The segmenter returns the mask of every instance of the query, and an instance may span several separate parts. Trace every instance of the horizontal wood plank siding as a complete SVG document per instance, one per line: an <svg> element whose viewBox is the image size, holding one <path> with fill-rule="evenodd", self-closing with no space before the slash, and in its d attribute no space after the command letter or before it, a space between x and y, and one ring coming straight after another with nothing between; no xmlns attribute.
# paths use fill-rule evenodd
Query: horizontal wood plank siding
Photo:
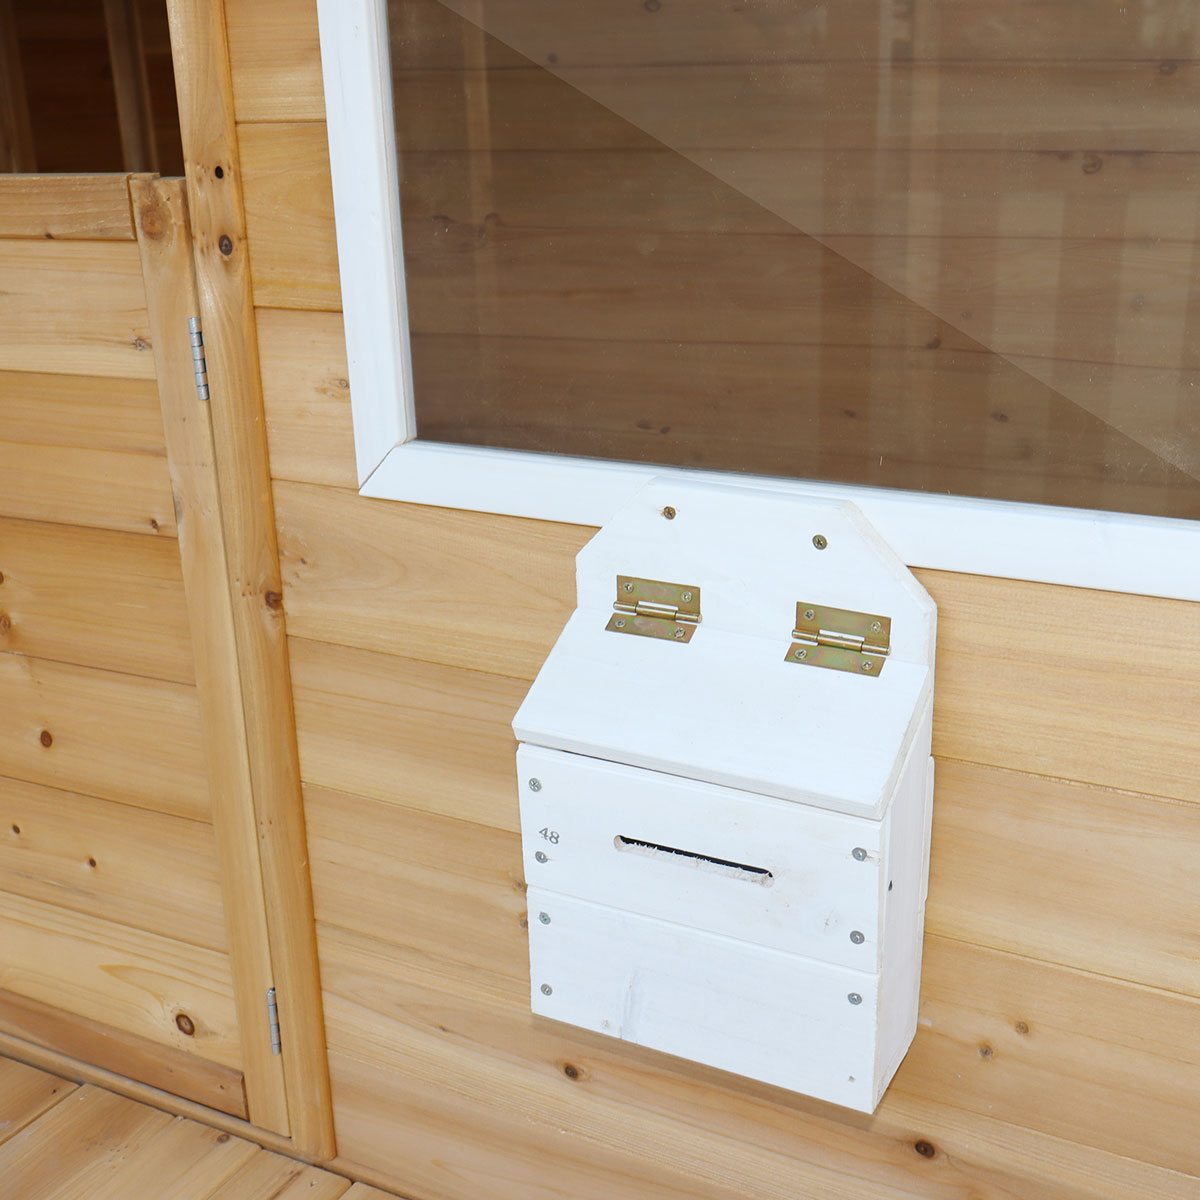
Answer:
<svg viewBox="0 0 1200 1200"><path fill-rule="evenodd" d="M86 175L18 175L0 179L0 238L31 238L43 240L101 240L132 241L134 237L128 197L128 176L120 173Z"/></svg>
<svg viewBox="0 0 1200 1200"><path fill-rule="evenodd" d="M207 821L211 813L201 748L199 713L193 686L0 653L0 709L9 716L0 726L0 775L92 795L191 819Z"/></svg>
<svg viewBox="0 0 1200 1200"><path fill-rule="evenodd" d="M6 282L0 297L0 370L30 371L152 379L154 374L140 264L136 245L120 243L4 240L0 242L0 275Z"/></svg>
<svg viewBox="0 0 1200 1200"><path fill-rule="evenodd" d="M0 649L37 657L187 683L195 682L178 549L174 539L157 539L104 530L0 518Z"/></svg>
<svg viewBox="0 0 1200 1200"><path fill-rule="evenodd" d="M83 795L0 777L0 877L4 891L87 915L102 915L108 920L211 950L226 950L226 936L212 827L208 824Z"/></svg>

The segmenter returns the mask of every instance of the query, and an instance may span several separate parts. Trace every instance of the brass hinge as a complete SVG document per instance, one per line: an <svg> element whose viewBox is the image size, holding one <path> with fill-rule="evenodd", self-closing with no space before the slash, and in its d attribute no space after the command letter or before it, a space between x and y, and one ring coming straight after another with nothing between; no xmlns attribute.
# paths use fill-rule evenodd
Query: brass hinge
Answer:
<svg viewBox="0 0 1200 1200"><path fill-rule="evenodd" d="M203 335L199 318L193 317L188 319L188 325L193 362L195 382L198 398L202 401L209 401L209 388L207 380Z"/></svg>
<svg viewBox="0 0 1200 1200"><path fill-rule="evenodd" d="M690 641L701 618L699 587L618 575L614 613L606 627L607 631L685 642Z"/></svg>
<svg viewBox="0 0 1200 1200"><path fill-rule="evenodd" d="M276 1056L281 1055L281 1038L275 987L271 987L267 992L267 1002L272 1054Z"/></svg>
<svg viewBox="0 0 1200 1200"><path fill-rule="evenodd" d="M878 615L798 603L796 614L796 626L792 633L793 641L785 658L790 662L874 676L880 675L884 660L890 652L891 618Z"/></svg>

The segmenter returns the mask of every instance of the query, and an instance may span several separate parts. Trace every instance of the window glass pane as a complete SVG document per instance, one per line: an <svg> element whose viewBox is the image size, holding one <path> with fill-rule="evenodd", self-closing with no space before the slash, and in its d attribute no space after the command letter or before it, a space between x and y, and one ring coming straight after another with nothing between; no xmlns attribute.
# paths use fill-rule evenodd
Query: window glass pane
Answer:
<svg viewBox="0 0 1200 1200"><path fill-rule="evenodd" d="M391 52L418 431L422 439L1200 518L1200 53L1200 7L1191 0L619 0L390 0Z"/></svg>

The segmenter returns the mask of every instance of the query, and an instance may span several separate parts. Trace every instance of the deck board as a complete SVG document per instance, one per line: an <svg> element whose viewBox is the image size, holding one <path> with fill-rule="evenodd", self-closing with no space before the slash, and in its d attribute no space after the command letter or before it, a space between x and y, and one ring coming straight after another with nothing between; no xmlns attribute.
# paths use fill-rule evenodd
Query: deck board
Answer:
<svg viewBox="0 0 1200 1200"><path fill-rule="evenodd" d="M129 1200L134 1197L169 1197L174 1200L339 1200L350 1194L357 1200L390 1200L390 1195L324 1170L263 1149L249 1141L183 1117L177 1117L89 1084L82 1086L14 1060L0 1058L0 1192L24 1200Z"/></svg>

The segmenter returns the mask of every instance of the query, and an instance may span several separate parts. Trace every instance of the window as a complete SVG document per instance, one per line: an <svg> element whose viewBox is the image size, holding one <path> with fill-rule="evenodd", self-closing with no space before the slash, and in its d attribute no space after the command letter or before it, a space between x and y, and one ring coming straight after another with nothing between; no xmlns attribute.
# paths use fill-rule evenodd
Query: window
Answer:
<svg viewBox="0 0 1200 1200"><path fill-rule="evenodd" d="M1167 19L1160 4L950 4L945 0L852 0L836 5L789 0L599 0L568 6L544 0L321 0L321 32L360 476L367 494L599 524L643 479L682 470L852 497L911 564L1200 598L1200 422L1193 392L1200 375L1197 194L1196 37L1186 13Z"/></svg>

